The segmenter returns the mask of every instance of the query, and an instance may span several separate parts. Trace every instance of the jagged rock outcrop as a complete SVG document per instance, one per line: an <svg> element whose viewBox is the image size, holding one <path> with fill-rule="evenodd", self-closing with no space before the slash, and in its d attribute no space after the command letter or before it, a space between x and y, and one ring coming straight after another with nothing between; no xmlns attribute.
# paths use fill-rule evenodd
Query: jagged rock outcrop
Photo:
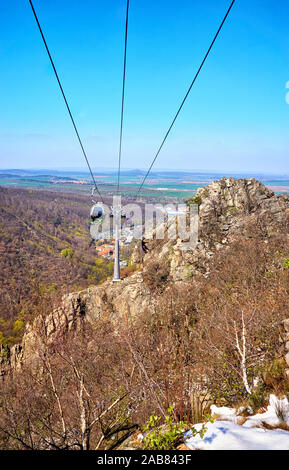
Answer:
<svg viewBox="0 0 289 470"><path fill-rule="evenodd" d="M171 240L148 241L149 252L144 256L144 267L150 260L154 259L160 263L165 263L169 258L171 278L175 281L184 281L197 272L206 272L206 261L213 256L215 250L224 249L230 241L246 234L248 227L254 225L262 226L266 237L276 230L276 226L289 211L289 196L276 195L260 182L254 179L246 179L222 178L220 181L215 181L203 188L199 188L191 202L199 205L199 241L195 250L181 251L181 239Z"/></svg>
<svg viewBox="0 0 289 470"><path fill-rule="evenodd" d="M281 221L284 211L289 209L289 196L276 195L261 183L253 178L248 180L244 179L235 180L234 178L224 178L219 181L211 183L209 186L198 189L196 196L200 198L200 226L201 236L207 237L212 234L229 235L244 228L252 219L262 219L266 215L271 215L271 222ZM266 221L267 228L270 229L270 221Z"/></svg>
<svg viewBox="0 0 289 470"><path fill-rule="evenodd" d="M10 367L13 369L19 369L23 363L33 364L37 359L41 345L39 339L39 334L44 331L49 345L54 342L60 332L76 330L81 328L82 322L87 322L95 324L100 316L109 316L117 323L121 317L127 316L132 319L147 308L153 308L154 300L149 289L143 281L142 273L136 273L131 276L123 280L122 283L115 283L108 281L99 286L91 287L81 291L64 295L62 299L61 306L56 308L48 315L42 318L38 317L32 324L27 324L21 345L17 345L10 348L6 347L2 355L3 359L0 363L0 372L2 369L2 375Z"/></svg>
<svg viewBox="0 0 289 470"><path fill-rule="evenodd" d="M277 230L276 226L289 211L289 197L276 195L261 183L252 178L248 180L242 179L224 178L198 190L192 201L199 204L199 241L194 250L182 251L181 246L182 240L147 240L148 252L143 256L142 265L142 271L137 272L119 283L106 282L98 286L64 296L61 305L52 312L43 320L48 342L53 341L60 330L68 330L77 329L83 321L95 323L100 316L107 315L117 323L121 317L133 318L147 309L153 311L154 305L157 300L157 294L152 292L148 285L144 280L144 274L152 262L158 262L160 266L168 266L170 282L186 282L196 273L200 272L206 274L206 261L211 258L216 250L225 249L229 242L239 236L245 236L248 225L263 225L266 236L270 235L270 231ZM5 370L10 367L14 369L20 367L21 363L34 362L39 347L36 333L40 320L36 319L32 325L27 325L22 344L11 348L6 348L5 357L0 365L0 369Z"/></svg>

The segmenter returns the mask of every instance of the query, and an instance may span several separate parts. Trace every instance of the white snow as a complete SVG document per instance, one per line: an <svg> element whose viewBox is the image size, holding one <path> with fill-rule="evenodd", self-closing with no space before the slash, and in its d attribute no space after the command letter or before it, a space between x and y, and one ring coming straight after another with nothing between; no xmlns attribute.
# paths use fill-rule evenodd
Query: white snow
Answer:
<svg viewBox="0 0 289 470"><path fill-rule="evenodd" d="M137 436L137 441L140 443L142 443L144 438L144 435L141 433L140 432Z"/></svg>
<svg viewBox="0 0 289 470"><path fill-rule="evenodd" d="M270 395L269 404L264 411L264 413L258 413L252 416L247 417L243 424L244 419L241 415L246 409L243 407L237 410L234 408L211 406L211 414L218 419L213 423L206 423L207 431L202 440L199 435L192 437L192 433L189 431L184 435L185 443L190 449L213 450L289 450L289 432L284 430L278 429L269 430L264 427L267 425L277 427L284 423L289 426L289 404L287 398L279 399L274 395ZM194 429L201 430L203 423L194 425ZM246 408L247 412L251 410Z"/></svg>
<svg viewBox="0 0 289 470"><path fill-rule="evenodd" d="M185 441L186 446L191 449L208 450L289 450L289 432L281 430L267 430L259 428L248 428L229 421L216 421L213 423L207 423L206 425L207 431L202 440L199 435L192 437L188 437ZM197 424L193 426L198 430L202 429L202 424Z"/></svg>
<svg viewBox="0 0 289 470"><path fill-rule="evenodd" d="M284 422L289 426L289 404L287 398L279 399L274 395L270 395L269 406L268 404L267 410L263 413L258 413L248 418L244 424L245 427L258 427L263 426L263 423L267 424L271 426L277 426Z"/></svg>
<svg viewBox="0 0 289 470"><path fill-rule="evenodd" d="M237 410L234 408L229 408L224 406L222 407L218 407L214 405L211 405L210 410L211 410L211 414L212 416L217 415L220 420L226 420L235 422L236 420Z"/></svg>

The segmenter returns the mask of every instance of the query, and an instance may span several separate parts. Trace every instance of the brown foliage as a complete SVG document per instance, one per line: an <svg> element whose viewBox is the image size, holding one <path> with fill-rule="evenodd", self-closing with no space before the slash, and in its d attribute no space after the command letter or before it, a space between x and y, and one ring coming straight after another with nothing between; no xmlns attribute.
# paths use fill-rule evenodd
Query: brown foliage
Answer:
<svg viewBox="0 0 289 470"><path fill-rule="evenodd" d="M143 279L146 284L152 292L162 292L164 289L169 276L169 266L165 264L161 264L154 261L150 261L147 265L143 274Z"/></svg>
<svg viewBox="0 0 289 470"><path fill-rule="evenodd" d="M91 241L88 226L89 202L86 197L80 195L55 193L47 191L34 191L0 188L0 330L4 335L6 342L11 343L19 341L21 335L19 331L14 331L14 322L17 318L25 322L37 313L50 299L54 301L65 293L99 283L111 273L111 268L105 261L102 266L95 266L96 251Z"/></svg>
<svg viewBox="0 0 289 470"><path fill-rule="evenodd" d="M250 388L255 377L265 377L265 387L280 387L284 372L268 367L276 357L278 350L278 322L288 316L289 270L287 261L289 257L288 226L285 220L269 237L262 224L249 227L246 235L215 253L208 266L208 274L196 276L186 283L168 283L168 267L151 262L144 274L144 281L153 292L150 307L135 319L123 318L114 324L104 318L94 327L88 325L51 345L45 343L45 335L42 340L44 345L37 370L27 369L4 380L0 398L1 403L0 424L2 448L110 448L113 435L118 442L135 424L144 424L151 414L166 416L168 405L174 405L175 420L192 421L191 397L195 388L205 388L216 398L224 398L233 402L247 397L240 351L245 345L245 368ZM255 404L260 403L264 397L254 396Z"/></svg>
<svg viewBox="0 0 289 470"><path fill-rule="evenodd" d="M112 436L117 438L128 428L134 427L127 413L122 409L128 406L127 393L121 371L117 374L116 367L123 359L124 351L114 335L110 322L101 321L96 330L88 325L80 331L69 334L64 342L61 336L52 345L47 342L44 331L39 331L38 359L33 362L3 381L0 394L0 431L2 435L1 448L16 449L93 449L100 446L104 440L108 446Z"/></svg>
<svg viewBox="0 0 289 470"><path fill-rule="evenodd" d="M289 270L284 264L283 254L289 253L289 247L287 231L287 222L285 221L282 230L276 232L265 239L260 234L258 227L252 228L251 237L240 239L221 252L216 254L210 267L210 275L206 278L201 277L195 281L195 305L197 313L199 345L199 351L201 355L200 367L206 377L206 384L216 396L225 396L230 400L246 394L244 387L240 365L240 359L236 345L236 330L240 340L242 332L242 313L245 321L245 334L248 375L250 380L260 375L267 362L272 360L278 352L278 322L288 316L287 306L289 290Z"/></svg>

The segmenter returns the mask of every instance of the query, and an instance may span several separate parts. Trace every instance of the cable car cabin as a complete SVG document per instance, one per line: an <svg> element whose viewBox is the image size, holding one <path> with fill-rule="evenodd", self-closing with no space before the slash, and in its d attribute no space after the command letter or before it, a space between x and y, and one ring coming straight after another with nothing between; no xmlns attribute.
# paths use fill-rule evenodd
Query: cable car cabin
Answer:
<svg viewBox="0 0 289 470"><path fill-rule="evenodd" d="M103 219L104 215L104 211L102 206L100 203L96 203L98 204L93 205L90 212L90 219L92 223L100 223Z"/></svg>

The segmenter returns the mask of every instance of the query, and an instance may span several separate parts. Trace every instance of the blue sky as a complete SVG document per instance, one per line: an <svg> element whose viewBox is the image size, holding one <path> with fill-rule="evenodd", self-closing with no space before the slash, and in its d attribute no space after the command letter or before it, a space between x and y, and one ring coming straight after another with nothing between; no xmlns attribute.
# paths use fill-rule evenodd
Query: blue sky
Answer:
<svg viewBox="0 0 289 470"><path fill-rule="evenodd" d="M289 175L289 106L286 102L286 84L289 80L289 5L287 0L236 0L234 7L159 157L155 168L285 173ZM140 168L148 167L229 5L231 0L131 0L129 26L127 65L127 81L123 143L123 167ZM117 162L120 114L125 13L125 0L34 0L35 7L90 160L92 167L115 167ZM0 119L0 168L19 168L86 167L31 10L28 0L2 1L0 3L0 58L1 62L0 89L1 104Z"/></svg>

